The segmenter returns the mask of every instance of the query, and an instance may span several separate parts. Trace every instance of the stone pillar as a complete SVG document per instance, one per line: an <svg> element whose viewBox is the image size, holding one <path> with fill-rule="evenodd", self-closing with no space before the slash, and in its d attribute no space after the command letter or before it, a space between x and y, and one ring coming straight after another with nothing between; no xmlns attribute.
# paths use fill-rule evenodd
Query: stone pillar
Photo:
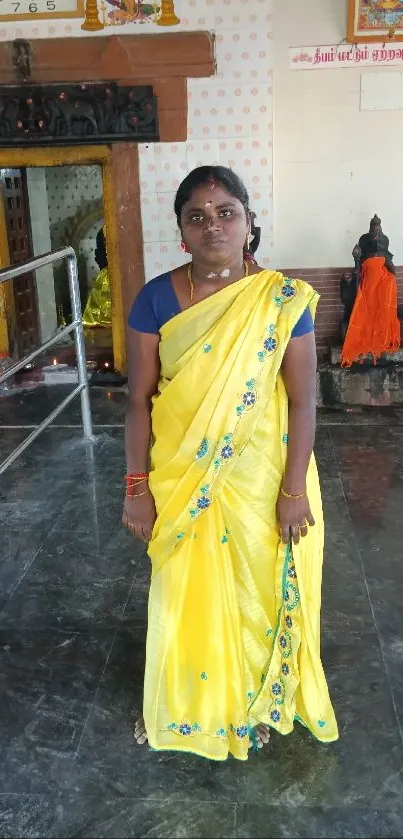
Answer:
<svg viewBox="0 0 403 839"><path fill-rule="evenodd" d="M45 168L26 168L27 186L31 226L33 256L37 256L51 251L49 215L46 184ZM41 342L47 340L55 331L57 327L57 318L54 283L53 266L49 265L37 270L36 275L38 318Z"/></svg>
<svg viewBox="0 0 403 839"><path fill-rule="evenodd" d="M138 158L138 149L136 143L117 143L111 146L110 162L104 171L104 205L107 239L109 273L112 295L112 322L114 357L115 368L121 371L126 370L126 349L127 319L133 300L144 283L143 247Z"/></svg>

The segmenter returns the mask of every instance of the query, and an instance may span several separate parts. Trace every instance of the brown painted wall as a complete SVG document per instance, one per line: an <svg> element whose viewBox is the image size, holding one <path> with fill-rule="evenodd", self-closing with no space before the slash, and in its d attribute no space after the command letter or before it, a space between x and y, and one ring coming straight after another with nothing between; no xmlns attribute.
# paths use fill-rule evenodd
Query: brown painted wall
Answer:
<svg viewBox="0 0 403 839"><path fill-rule="evenodd" d="M339 333L339 323L342 311L339 293L340 280L343 273L351 272L352 268L348 267L312 269L308 268L292 269L281 269L286 276L299 278L311 284L321 296L317 312L316 327L316 334L318 355L321 359L326 355L330 343L337 344ZM398 303L403 305L403 266L396 267L398 287Z"/></svg>
<svg viewBox="0 0 403 839"><path fill-rule="evenodd" d="M158 99L160 138L163 142L183 141L187 140L187 78L212 76L215 72L214 37L208 32L175 33L132 35L114 35L97 38L36 39L30 42L30 83L60 83L92 82L110 80L126 85L151 84ZM15 56L13 42L0 43L0 84L19 84L15 66Z"/></svg>

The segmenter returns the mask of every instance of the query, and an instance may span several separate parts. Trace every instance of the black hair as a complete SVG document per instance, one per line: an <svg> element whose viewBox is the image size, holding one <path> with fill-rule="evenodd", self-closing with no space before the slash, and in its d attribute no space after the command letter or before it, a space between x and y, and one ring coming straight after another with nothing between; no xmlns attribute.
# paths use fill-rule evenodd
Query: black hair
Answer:
<svg viewBox="0 0 403 839"><path fill-rule="evenodd" d="M194 189L202 185L206 185L210 182L216 182L222 185L231 195L239 200L243 206L247 217L251 222L251 231L252 237L249 248L245 245L244 254L252 260L260 241L260 228L256 227L254 223L256 215L250 212L248 192L243 182L233 170L219 165L211 165L209 166L202 166L195 169L183 180L179 187L175 198L174 209L176 215L178 226L181 227L181 215L183 207L189 200Z"/></svg>
<svg viewBox="0 0 403 839"><path fill-rule="evenodd" d="M98 232L96 237L95 258L99 268L101 270L108 267L108 263L106 245L105 236L103 226Z"/></svg>
<svg viewBox="0 0 403 839"><path fill-rule="evenodd" d="M248 251L252 258L256 252L257 248L259 247L261 236L261 228L255 225L256 214L253 212L251 212L251 239L249 243L249 247Z"/></svg>

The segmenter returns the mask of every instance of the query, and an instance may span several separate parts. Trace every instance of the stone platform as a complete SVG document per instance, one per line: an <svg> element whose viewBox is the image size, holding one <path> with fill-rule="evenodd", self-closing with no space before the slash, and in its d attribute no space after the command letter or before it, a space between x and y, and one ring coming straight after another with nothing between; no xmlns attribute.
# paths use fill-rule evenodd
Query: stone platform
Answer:
<svg viewBox="0 0 403 839"><path fill-rule="evenodd" d="M371 356L364 358L362 363L355 364L350 368L342 368L340 363L341 359L341 349L338 345L330 348L330 360L318 364L317 385L318 405L326 407L341 405L357 405L378 406L403 405L403 348L394 354L385 354L380 358L375 367Z"/></svg>

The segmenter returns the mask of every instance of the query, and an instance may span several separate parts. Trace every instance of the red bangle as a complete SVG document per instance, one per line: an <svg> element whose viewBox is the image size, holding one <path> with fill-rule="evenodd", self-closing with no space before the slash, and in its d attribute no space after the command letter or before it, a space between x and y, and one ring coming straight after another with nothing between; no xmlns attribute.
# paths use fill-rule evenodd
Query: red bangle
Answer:
<svg viewBox="0 0 403 839"><path fill-rule="evenodd" d="M126 483L131 483L135 481L141 480L148 479L150 473L146 473L142 472L144 473L132 473L125 475L125 479Z"/></svg>
<svg viewBox="0 0 403 839"><path fill-rule="evenodd" d="M146 494L149 490L148 485L149 473L134 473L125 475L126 493L126 498L133 498L139 495ZM136 492L140 488L142 483L147 483L147 487L145 492Z"/></svg>

